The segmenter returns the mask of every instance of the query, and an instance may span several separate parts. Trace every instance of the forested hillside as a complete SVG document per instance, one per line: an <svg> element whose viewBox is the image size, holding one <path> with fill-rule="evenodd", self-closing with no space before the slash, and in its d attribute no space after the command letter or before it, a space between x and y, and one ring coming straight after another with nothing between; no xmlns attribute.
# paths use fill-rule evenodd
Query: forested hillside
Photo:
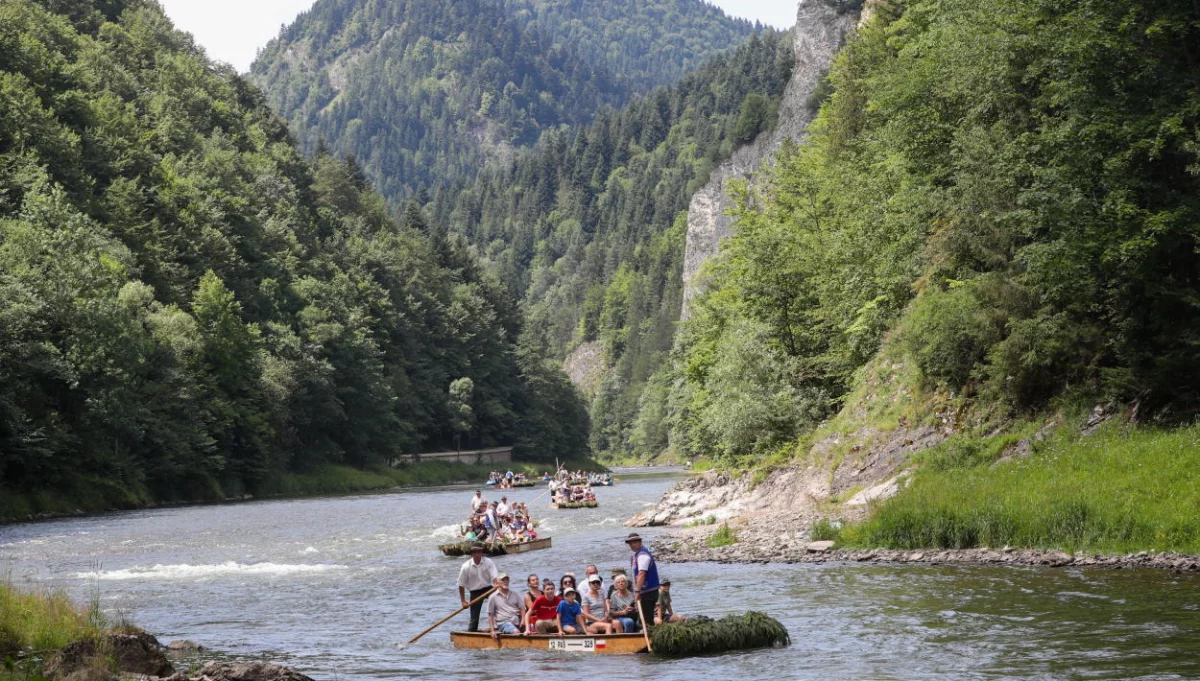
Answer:
<svg viewBox="0 0 1200 681"><path fill-rule="evenodd" d="M950 396L949 412L1001 423L1069 403L1128 403L1137 418L1171 422L1191 419L1200 405L1200 255L1200 11L1191 0L892 0L873 4L875 16L842 54L830 74L832 98L821 110L810 144L784 153L765 191L740 210L736 236L730 240L681 337L669 397L676 444L690 453L733 459L787 449L838 410L866 364L880 352L917 371L917 382Z"/></svg>
<svg viewBox="0 0 1200 681"><path fill-rule="evenodd" d="M483 271L459 238L448 236L414 208L394 222L355 162L321 154L307 161L259 91L233 72L208 62L186 34L175 31L156 3L139 0L8 0L0 4L0 493L64 490L80 483L160 499L196 499L257 490L282 472L310 470L332 462L368 467L403 452L453 445L517 444L528 455L569 457L585 452L586 411L562 373L519 344L523 323L506 286Z"/></svg>
<svg viewBox="0 0 1200 681"><path fill-rule="evenodd" d="M266 90L269 102L288 119L303 148L312 153L323 143L337 154L351 154L358 158L366 174L393 206L461 177L472 177L487 158L506 157L514 148L533 144L547 129L588 122L602 108L624 105L633 95L673 81L711 56L742 42L756 29L752 24L726 17L719 9L698 0L505 0L320 0L264 49L251 69L251 79Z"/></svg>
<svg viewBox="0 0 1200 681"><path fill-rule="evenodd" d="M537 146L509 164L488 166L473 184L465 183L435 195L433 212L444 223L462 231L494 265L515 296L523 296L530 335L547 355L561 358L581 343L600 342L608 369L594 401L592 443L596 452L650 456L666 447L666 427L663 421L664 373L647 392L647 384L663 364L673 343L682 297L681 274L687 206L692 195L731 151L774 125L780 96L791 74L793 51L790 35L768 31L729 54L715 59L671 87L657 90L620 111L602 114L591 126L548 133Z"/></svg>

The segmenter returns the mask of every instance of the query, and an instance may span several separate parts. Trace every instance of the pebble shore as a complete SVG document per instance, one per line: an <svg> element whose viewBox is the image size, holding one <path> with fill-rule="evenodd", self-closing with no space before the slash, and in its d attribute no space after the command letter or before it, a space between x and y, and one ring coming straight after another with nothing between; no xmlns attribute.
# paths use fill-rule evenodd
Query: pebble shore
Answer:
<svg viewBox="0 0 1200 681"><path fill-rule="evenodd" d="M659 561L678 563L704 561L724 563L816 563L977 564L1018 565L1051 567L1093 567L1114 569L1137 568L1167 569L1178 572L1200 572L1200 556L1165 553L1142 552L1124 555L1109 555L1016 549L1010 547L951 550L905 550L873 549L867 550L826 548L827 542L810 542L779 538L767 542L746 538L728 546L710 549L705 543L705 536L690 533L686 535L665 536L654 543L655 554Z"/></svg>

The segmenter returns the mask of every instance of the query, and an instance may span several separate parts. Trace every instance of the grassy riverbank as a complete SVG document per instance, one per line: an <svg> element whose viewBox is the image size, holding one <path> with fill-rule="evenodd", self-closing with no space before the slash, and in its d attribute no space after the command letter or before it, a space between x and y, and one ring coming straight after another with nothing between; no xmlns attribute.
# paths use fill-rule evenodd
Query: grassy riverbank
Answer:
<svg viewBox="0 0 1200 681"><path fill-rule="evenodd" d="M491 471L503 469L534 476L553 469L553 465L518 462L482 465L441 462L420 462L390 467L383 466L361 469L336 465L325 465L303 473L286 473L272 477L251 492L238 487L223 486L216 480L201 480L194 490L155 493L142 484L122 484L113 480L79 477L66 479L56 487L21 493L0 489L0 523L25 521L30 519L95 513L169 505L221 502L246 498L289 498L376 491L395 488L463 483L483 485ZM589 460L566 462L562 465L573 470L603 470L604 466Z"/></svg>
<svg viewBox="0 0 1200 681"><path fill-rule="evenodd" d="M0 659L14 657L18 651L42 651L59 649L74 641L93 637L101 631L102 623L95 613L74 603L61 591L38 590L34 592L22 591L5 582L0 582Z"/></svg>
<svg viewBox="0 0 1200 681"><path fill-rule="evenodd" d="M1004 438L957 438L927 453L905 490L877 506L868 520L840 531L842 545L904 549L998 547L1082 550L1112 553L1152 550L1200 554L1200 425L1166 431L1110 424L1097 433L1087 437L1065 432L1036 445L1030 455L1009 460L1001 458L1007 447Z"/></svg>

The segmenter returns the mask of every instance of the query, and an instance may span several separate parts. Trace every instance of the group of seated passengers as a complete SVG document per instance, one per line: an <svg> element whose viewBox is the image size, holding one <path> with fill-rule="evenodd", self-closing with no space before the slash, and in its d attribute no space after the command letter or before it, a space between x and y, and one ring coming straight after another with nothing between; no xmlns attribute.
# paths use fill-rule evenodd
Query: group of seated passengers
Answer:
<svg viewBox="0 0 1200 681"><path fill-rule="evenodd" d="M500 503L483 501L477 490L478 503L473 499L473 512L463 530L464 541L500 543L507 544L537 540L537 534L527 508L523 502L517 502L509 505L505 496Z"/></svg>
<svg viewBox="0 0 1200 681"><path fill-rule="evenodd" d="M552 480L551 485L551 490L552 502L557 503L571 503L592 502L596 501L596 497L590 485L572 485L565 483L558 483Z"/></svg>
<svg viewBox="0 0 1200 681"><path fill-rule="evenodd" d="M503 634L513 635L546 634L570 635L589 634L604 635L640 632L642 627L636 598L624 568L612 569L614 583L606 590L596 565L589 565L585 571L585 585L577 589L574 572L564 574L558 585L548 578L541 582L535 573L528 576L524 594L511 588L509 575L500 574L496 580L497 591L489 597L487 607L489 630L494 639ZM683 617L673 611L670 596L670 579L660 584L659 602L653 615L655 624L682 621Z"/></svg>
<svg viewBox="0 0 1200 681"><path fill-rule="evenodd" d="M489 480L495 487L503 489L507 488L511 488L516 484L524 484L527 480L525 473L515 473L510 470L504 473L498 471L494 471L489 474Z"/></svg>

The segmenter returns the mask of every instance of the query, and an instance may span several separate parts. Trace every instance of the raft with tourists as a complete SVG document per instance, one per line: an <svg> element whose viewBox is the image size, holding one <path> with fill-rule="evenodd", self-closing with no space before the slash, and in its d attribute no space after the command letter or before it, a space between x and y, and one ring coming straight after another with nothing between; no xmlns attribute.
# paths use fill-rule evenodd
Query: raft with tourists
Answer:
<svg viewBox="0 0 1200 681"><path fill-rule="evenodd" d="M666 623L654 626L647 632L611 634L529 634L503 634L493 639L489 632L451 631L450 636L452 645L459 649L488 650L540 650L553 653L629 654L650 653L667 656L684 656L786 646L790 644L790 637L785 627L777 620L761 612L750 611L742 614L731 614L716 620L702 616L689 617L686 621Z"/></svg>
<svg viewBox="0 0 1200 681"><path fill-rule="evenodd" d="M598 501L591 500L589 501L552 501L550 507L554 509L567 510L589 508L594 508L598 507Z"/></svg>

